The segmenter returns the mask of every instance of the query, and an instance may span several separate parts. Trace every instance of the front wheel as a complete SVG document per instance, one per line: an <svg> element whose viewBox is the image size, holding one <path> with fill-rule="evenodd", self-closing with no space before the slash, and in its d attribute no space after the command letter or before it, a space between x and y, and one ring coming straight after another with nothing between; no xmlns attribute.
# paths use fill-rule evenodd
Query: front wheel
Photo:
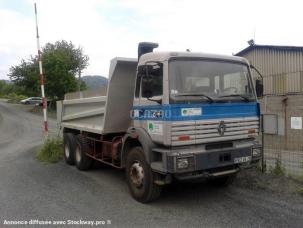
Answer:
<svg viewBox="0 0 303 228"><path fill-rule="evenodd" d="M142 203L146 203L155 200L160 197L161 191L161 186L156 185L154 182L154 175L150 167L147 163L144 156L142 147L133 147L128 154L126 160L126 176L127 182L130 192L134 199Z"/></svg>

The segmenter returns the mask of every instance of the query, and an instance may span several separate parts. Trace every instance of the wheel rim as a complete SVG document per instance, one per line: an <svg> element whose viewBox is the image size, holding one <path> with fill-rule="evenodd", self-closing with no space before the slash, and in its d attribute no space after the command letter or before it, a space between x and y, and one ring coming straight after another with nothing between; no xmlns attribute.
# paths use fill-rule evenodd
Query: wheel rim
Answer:
<svg viewBox="0 0 303 228"><path fill-rule="evenodd" d="M143 168L140 163L139 161L135 161L132 165L130 169L130 178L133 185L138 188L142 187L144 179L144 172Z"/></svg>
<svg viewBox="0 0 303 228"><path fill-rule="evenodd" d="M80 163L81 159L81 152L79 146L76 147L76 152L75 150L76 154L75 152L76 158L77 163Z"/></svg>
<svg viewBox="0 0 303 228"><path fill-rule="evenodd" d="M68 145L65 145L65 154L66 158L69 158L70 154L70 151Z"/></svg>

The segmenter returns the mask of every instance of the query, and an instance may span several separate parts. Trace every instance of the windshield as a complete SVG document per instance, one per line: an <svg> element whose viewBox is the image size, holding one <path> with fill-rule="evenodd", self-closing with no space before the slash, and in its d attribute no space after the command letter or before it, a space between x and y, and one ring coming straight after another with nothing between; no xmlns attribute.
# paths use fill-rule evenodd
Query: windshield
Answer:
<svg viewBox="0 0 303 228"><path fill-rule="evenodd" d="M249 76L248 68L245 64L214 60L194 60L174 60L170 61L169 68L170 98L171 102L185 101L202 102L225 102L240 101L247 102L251 100L255 100L255 98Z"/></svg>

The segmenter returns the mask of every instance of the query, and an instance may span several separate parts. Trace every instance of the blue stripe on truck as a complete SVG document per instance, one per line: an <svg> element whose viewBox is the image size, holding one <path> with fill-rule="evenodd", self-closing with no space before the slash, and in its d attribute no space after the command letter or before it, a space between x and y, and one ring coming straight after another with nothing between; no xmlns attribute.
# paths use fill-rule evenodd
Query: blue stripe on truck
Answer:
<svg viewBox="0 0 303 228"><path fill-rule="evenodd" d="M256 117L260 115L260 108L258 103L254 102L248 103L223 103L201 104L180 104L158 105L154 105L134 106L132 113L132 118L136 120L151 120L174 121L197 120L214 119L232 118L241 117Z"/></svg>

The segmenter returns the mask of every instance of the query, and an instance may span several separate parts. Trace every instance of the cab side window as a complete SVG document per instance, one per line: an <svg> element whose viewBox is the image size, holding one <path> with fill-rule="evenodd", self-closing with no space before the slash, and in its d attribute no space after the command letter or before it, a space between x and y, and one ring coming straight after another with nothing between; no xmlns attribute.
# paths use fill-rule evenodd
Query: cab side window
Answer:
<svg viewBox="0 0 303 228"><path fill-rule="evenodd" d="M149 98L157 96L162 96L163 94L163 64L156 63L158 64L142 66L142 67L139 71L138 69L138 74L137 78L136 85L135 97L139 97L140 91L140 86L141 88L141 97L145 98Z"/></svg>
<svg viewBox="0 0 303 228"><path fill-rule="evenodd" d="M138 98L140 94L140 89L142 74L141 76L138 72L136 79L135 90L135 98Z"/></svg>

